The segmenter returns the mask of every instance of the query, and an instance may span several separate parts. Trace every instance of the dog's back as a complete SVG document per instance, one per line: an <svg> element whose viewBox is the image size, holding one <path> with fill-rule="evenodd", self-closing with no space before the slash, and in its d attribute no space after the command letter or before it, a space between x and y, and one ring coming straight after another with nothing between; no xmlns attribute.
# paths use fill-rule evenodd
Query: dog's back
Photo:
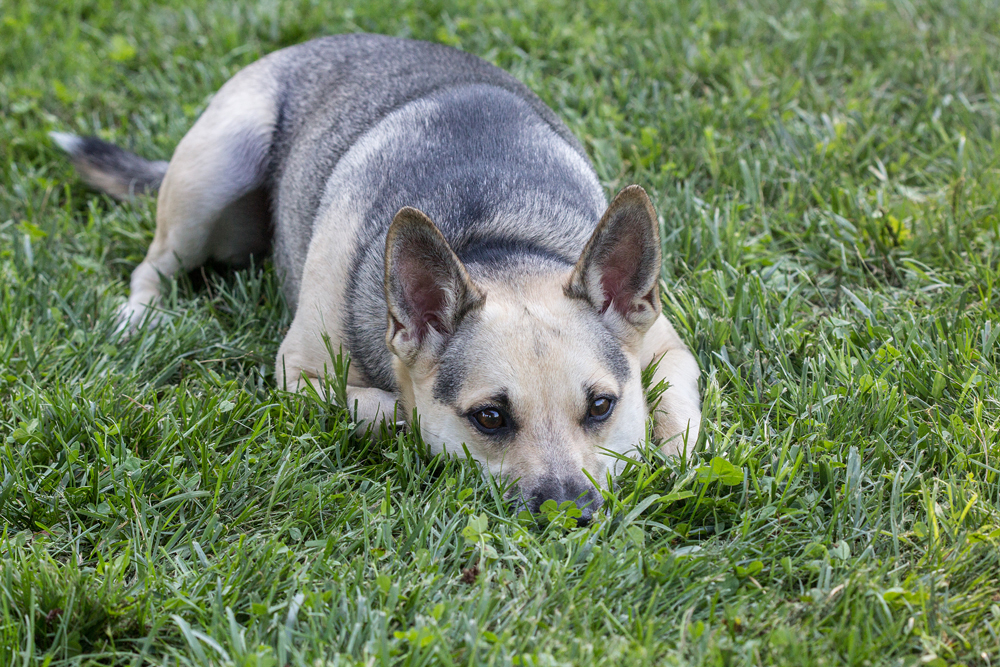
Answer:
<svg viewBox="0 0 1000 667"><path fill-rule="evenodd" d="M292 225L309 225L316 215L327 178L344 153L387 115L405 105L450 88L478 84L495 88L499 98L482 98L482 103L503 105L498 93L505 91L524 104L521 111L529 122L541 121L586 161L586 155L571 132L533 92L507 73L474 56L446 46L369 34L348 34L317 39L276 53L266 59L281 85L279 110L271 156L277 190L275 199L281 226L288 228L296 238L308 240L310 234L292 230ZM490 129L467 124L460 118L452 118L454 133L483 131ZM492 154L476 156L483 162L490 162Z"/></svg>

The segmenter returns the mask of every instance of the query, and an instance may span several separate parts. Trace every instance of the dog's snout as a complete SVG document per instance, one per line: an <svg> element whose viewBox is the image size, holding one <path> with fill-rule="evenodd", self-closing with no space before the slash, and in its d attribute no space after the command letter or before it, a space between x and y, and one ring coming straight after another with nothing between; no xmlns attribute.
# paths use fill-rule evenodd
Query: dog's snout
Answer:
<svg viewBox="0 0 1000 667"><path fill-rule="evenodd" d="M548 477L543 479L527 495L527 507L533 512L537 513L546 501L553 500L558 506L567 500L574 501L582 514L577 520L579 525L586 525L592 520L593 516L602 504L602 498L593 485L585 478L581 476L562 479L555 477Z"/></svg>

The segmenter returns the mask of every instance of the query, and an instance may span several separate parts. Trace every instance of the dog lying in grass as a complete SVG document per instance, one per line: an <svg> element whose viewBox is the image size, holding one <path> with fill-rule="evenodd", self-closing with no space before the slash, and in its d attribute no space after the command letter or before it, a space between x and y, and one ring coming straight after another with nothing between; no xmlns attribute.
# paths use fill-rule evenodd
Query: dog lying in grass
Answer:
<svg viewBox="0 0 1000 667"><path fill-rule="evenodd" d="M210 258L237 264L271 250L294 319L278 353L275 369L277 384L294 390L317 380L332 366L331 349L350 353L347 398L360 419L374 420L419 414L419 432L433 453L467 451L494 474L516 482L511 488L523 507L536 511L545 500L576 501L586 522L602 501L592 479L602 484L645 439L649 411L641 373L653 364L652 385L666 384L654 411L654 434L670 453L696 441L700 419L697 362L662 314L659 290L661 254L657 219L646 193L638 186L626 187L608 205L592 166L579 143L548 107L512 76L478 58L447 47L375 35L344 35L319 39L274 52L229 79L177 147L169 163L151 162L96 139L53 133L87 183L119 199L159 189L155 236L144 261L132 272L130 297L120 312L122 330L154 325L162 277L196 268Z"/></svg>

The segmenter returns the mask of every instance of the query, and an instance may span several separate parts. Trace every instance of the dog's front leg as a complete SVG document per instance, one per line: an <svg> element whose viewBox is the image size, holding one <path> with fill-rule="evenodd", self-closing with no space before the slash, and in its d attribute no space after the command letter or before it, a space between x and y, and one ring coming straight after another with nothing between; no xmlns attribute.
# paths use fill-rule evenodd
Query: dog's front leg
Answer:
<svg viewBox="0 0 1000 667"><path fill-rule="evenodd" d="M406 423L402 407L397 403L397 398L394 394L376 388L351 386L347 386L347 407L356 420L377 424L383 419L390 424L402 425Z"/></svg>
<svg viewBox="0 0 1000 667"><path fill-rule="evenodd" d="M332 371L335 367L332 351L342 349L342 338L337 326L338 319L329 299L315 304L315 295L304 290L309 305L300 307L284 340L279 349L275 364L275 377L278 387L290 391L302 391L310 386L328 401L330 397L325 394L327 386L317 378ZM402 423L406 416L401 407L397 408L398 397L393 393L364 385L368 381L351 364L346 380L346 408L360 421L379 423L383 418L390 423ZM322 311L320 306L326 306L327 312Z"/></svg>
<svg viewBox="0 0 1000 667"><path fill-rule="evenodd" d="M658 362L650 387L654 387L664 379L669 387L660 395L659 402L652 407L654 419L654 436L663 441L662 450L666 453L676 453L684 450L691 451L698 439L701 417L698 381L700 370L696 359L680 339L666 318L661 314L645 335L641 355L642 367L646 368L652 363Z"/></svg>
<svg viewBox="0 0 1000 667"><path fill-rule="evenodd" d="M405 423L405 417L395 394L379 389L348 384L346 388L347 405L345 406L358 421L365 422L378 423L382 420L399 425ZM309 386L326 400L330 399L326 392L328 385L321 382L315 374L307 372L299 368L280 366L276 369L276 377L279 386L289 391L306 391Z"/></svg>

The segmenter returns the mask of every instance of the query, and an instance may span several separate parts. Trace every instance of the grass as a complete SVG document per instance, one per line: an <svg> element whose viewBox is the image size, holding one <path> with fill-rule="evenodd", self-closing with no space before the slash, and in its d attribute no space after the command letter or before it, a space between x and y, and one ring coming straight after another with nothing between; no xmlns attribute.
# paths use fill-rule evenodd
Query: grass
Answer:
<svg viewBox="0 0 1000 667"><path fill-rule="evenodd" d="M0 665L625 665L996 665L1000 660L1000 217L1000 14L995 3L970 0L657 0L652 2L463 0L236 3L205 0L184 7L104 0L5 0L0 15ZM155 201L120 204L84 190L45 135L50 129L96 134L154 158L166 158L217 88L240 67L275 49L323 34L361 30L447 42L498 63L536 90L582 138L609 193L633 181L647 187L663 219L665 308L703 366L705 436L692 463L650 455L624 475L600 521L578 529L557 509L538 524L517 519L469 462L427 459L411 436L383 431L372 440L333 405L276 390L270 366L289 319L270 264L247 271L208 270L171 283L166 324L125 341L113 336L113 313L152 235Z"/></svg>

